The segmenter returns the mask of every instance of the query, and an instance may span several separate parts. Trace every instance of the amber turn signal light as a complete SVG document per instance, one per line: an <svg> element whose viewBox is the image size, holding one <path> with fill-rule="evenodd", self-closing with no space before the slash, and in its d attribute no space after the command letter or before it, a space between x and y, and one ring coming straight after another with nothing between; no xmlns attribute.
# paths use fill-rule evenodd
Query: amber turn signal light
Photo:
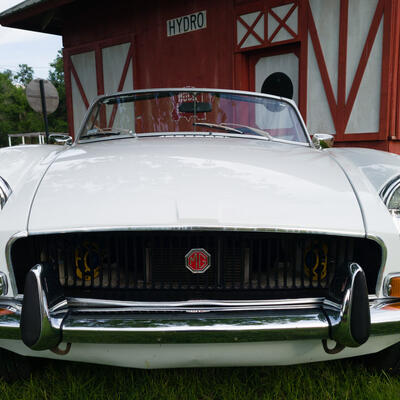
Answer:
<svg viewBox="0 0 400 400"><path fill-rule="evenodd" d="M388 295L391 297L400 297L400 276L396 276L391 278L390 279L388 287Z"/></svg>

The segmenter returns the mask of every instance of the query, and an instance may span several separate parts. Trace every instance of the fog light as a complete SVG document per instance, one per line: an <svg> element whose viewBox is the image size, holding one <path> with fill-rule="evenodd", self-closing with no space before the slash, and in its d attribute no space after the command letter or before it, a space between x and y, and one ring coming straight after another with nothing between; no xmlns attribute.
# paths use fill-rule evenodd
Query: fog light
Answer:
<svg viewBox="0 0 400 400"><path fill-rule="evenodd" d="M400 297L400 275L394 275L386 277L385 293L387 296L394 297Z"/></svg>

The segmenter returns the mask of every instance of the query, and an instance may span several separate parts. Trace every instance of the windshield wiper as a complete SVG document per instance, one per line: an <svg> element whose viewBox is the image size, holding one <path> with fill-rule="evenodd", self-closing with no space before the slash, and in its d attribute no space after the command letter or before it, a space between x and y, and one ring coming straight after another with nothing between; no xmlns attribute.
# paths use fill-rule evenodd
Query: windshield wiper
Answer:
<svg viewBox="0 0 400 400"><path fill-rule="evenodd" d="M202 126L219 129L229 132L243 134L243 132L237 129L227 126L220 124L206 123L196 122L192 124L195 126Z"/></svg>
<svg viewBox="0 0 400 400"><path fill-rule="evenodd" d="M265 137L272 141L274 141L274 139L271 135L271 134L266 131L260 129L245 125L237 124L229 123L231 124L225 123L221 123L222 126L230 127L228 126L231 125L237 127L243 128L247 130L249 130L257 134ZM241 131L241 133L246 133L242 131ZM236 128L231 128L234 129Z"/></svg>
<svg viewBox="0 0 400 400"><path fill-rule="evenodd" d="M237 124L231 124L223 123L219 124L207 123L201 123L197 122L192 124L195 126L202 126L219 129L235 133L244 134L249 133L242 130L238 129L239 128L244 128L243 129L251 131L251 132L264 137L272 141L274 140L272 136L267 132L260 129L251 127L249 126ZM233 127L228 125L232 125L238 128Z"/></svg>
<svg viewBox="0 0 400 400"><path fill-rule="evenodd" d="M119 135L122 133L119 131L115 131L109 130L105 131L94 129L93 130L89 130L87 134L81 136L79 139L85 139L98 137L115 136Z"/></svg>

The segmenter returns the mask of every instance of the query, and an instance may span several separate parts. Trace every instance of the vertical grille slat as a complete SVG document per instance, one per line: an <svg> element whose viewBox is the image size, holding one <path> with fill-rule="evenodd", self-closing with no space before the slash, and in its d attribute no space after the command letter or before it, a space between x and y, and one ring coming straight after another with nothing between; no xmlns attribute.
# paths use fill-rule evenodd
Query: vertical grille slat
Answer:
<svg viewBox="0 0 400 400"><path fill-rule="evenodd" d="M66 241L64 240L60 240L59 242L61 245L61 256L63 261L64 275L64 285L67 286L69 285L68 279L70 274L68 272L68 264L67 255L68 253L66 249ZM63 283L62 281L61 284Z"/></svg>
<svg viewBox="0 0 400 400"><path fill-rule="evenodd" d="M73 274L72 272L73 280L73 285L74 287L77 286L77 269L74 264L75 264L74 261L76 262L76 260L73 255L74 254L71 254L72 264ZM77 249L77 236L74 235L73 238L73 244L72 248L75 249Z"/></svg>
<svg viewBox="0 0 400 400"><path fill-rule="evenodd" d="M323 268L319 268L317 271L317 287L321 287L321 275L323 271ZM324 250L323 253L324 255Z"/></svg>
<svg viewBox="0 0 400 400"><path fill-rule="evenodd" d="M111 273L112 275L111 268L111 239L109 235L107 235L107 271L107 287L110 288L111 288Z"/></svg>
<svg viewBox="0 0 400 400"><path fill-rule="evenodd" d="M218 283L218 287L223 288L224 283L223 272L222 257L223 245L223 241L220 239L218 239L217 250L217 254L218 262L217 260L218 265L219 277Z"/></svg>
<svg viewBox="0 0 400 400"><path fill-rule="evenodd" d="M289 257L288 250L288 241L285 241L284 244L284 256L283 267L284 265L283 272L283 286L284 288L288 288L288 255Z"/></svg>
<svg viewBox="0 0 400 400"><path fill-rule="evenodd" d="M124 263L124 273L125 277L123 286L125 288L129 287L129 283L130 279L129 274L128 255L128 248L129 250L128 243L128 236L126 235L124 235L121 239L124 245L123 249Z"/></svg>
<svg viewBox="0 0 400 400"><path fill-rule="evenodd" d="M290 241L290 252L292 264L292 284L293 288L296 288L296 263L297 253L295 244L293 240L293 238L291 238Z"/></svg>
<svg viewBox="0 0 400 400"><path fill-rule="evenodd" d="M278 240L276 243L276 258L274 263L275 265L275 288L278 288L279 286L279 262L280 248Z"/></svg>
<svg viewBox="0 0 400 400"><path fill-rule="evenodd" d="M95 269L91 268L90 271L90 277L88 287L89 285L92 289L94 287L95 273Z"/></svg>
<svg viewBox="0 0 400 400"><path fill-rule="evenodd" d="M118 234L117 234L113 236L114 242L114 246L116 254L116 266L120 266L121 266L121 262L120 251L119 241ZM116 287L120 287L121 285L121 267L117 267L115 275Z"/></svg>
<svg viewBox="0 0 400 400"><path fill-rule="evenodd" d="M143 266L143 289L146 289L147 287L147 250L148 252L147 243L147 239L145 239L142 248Z"/></svg>
<svg viewBox="0 0 400 400"><path fill-rule="evenodd" d="M266 269L266 276L267 276L266 280L267 288L270 288L271 286L271 279L272 263L271 265L272 259L272 253L271 255L272 248L271 239L267 239L267 251L266 262L267 260Z"/></svg>
<svg viewBox="0 0 400 400"><path fill-rule="evenodd" d="M305 241L305 246L303 256L303 263L302 267L306 276L307 280L307 285L304 287L311 288L312 286L312 271L313 270L309 269L306 270L305 266L306 258L305 254L307 250L309 252L312 247L312 241L309 239Z"/></svg>
<svg viewBox="0 0 400 400"><path fill-rule="evenodd" d="M137 276L138 266L137 247L137 240L136 236L132 236L131 241L132 250L133 254L132 266L133 272L133 279L132 286L129 286L135 289L136 287L137 289L137 281L138 277Z"/></svg>
<svg viewBox="0 0 400 400"><path fill-rule="evenodd" d="M257 267L257 273L258 277L257 282L257 287L259 290L262 286L262 275L261 271L262 259L262 244L259 240L258 244L258 248Z"/></svg>

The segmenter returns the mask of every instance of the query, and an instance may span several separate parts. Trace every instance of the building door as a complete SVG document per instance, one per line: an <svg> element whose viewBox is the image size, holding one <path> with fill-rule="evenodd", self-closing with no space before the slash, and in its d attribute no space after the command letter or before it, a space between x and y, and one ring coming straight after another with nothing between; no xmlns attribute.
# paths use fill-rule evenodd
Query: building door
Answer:
<svg viewBox="0 0 400 400"><path fill-rule="evenodd" d="M299 58L297 48L291 48L289 49L283 49L261 52L257 54L250 56L250 61L249 65L250 71L250 90L258 92L272 94L293 99L298 105L299 97Z"/></svg>

